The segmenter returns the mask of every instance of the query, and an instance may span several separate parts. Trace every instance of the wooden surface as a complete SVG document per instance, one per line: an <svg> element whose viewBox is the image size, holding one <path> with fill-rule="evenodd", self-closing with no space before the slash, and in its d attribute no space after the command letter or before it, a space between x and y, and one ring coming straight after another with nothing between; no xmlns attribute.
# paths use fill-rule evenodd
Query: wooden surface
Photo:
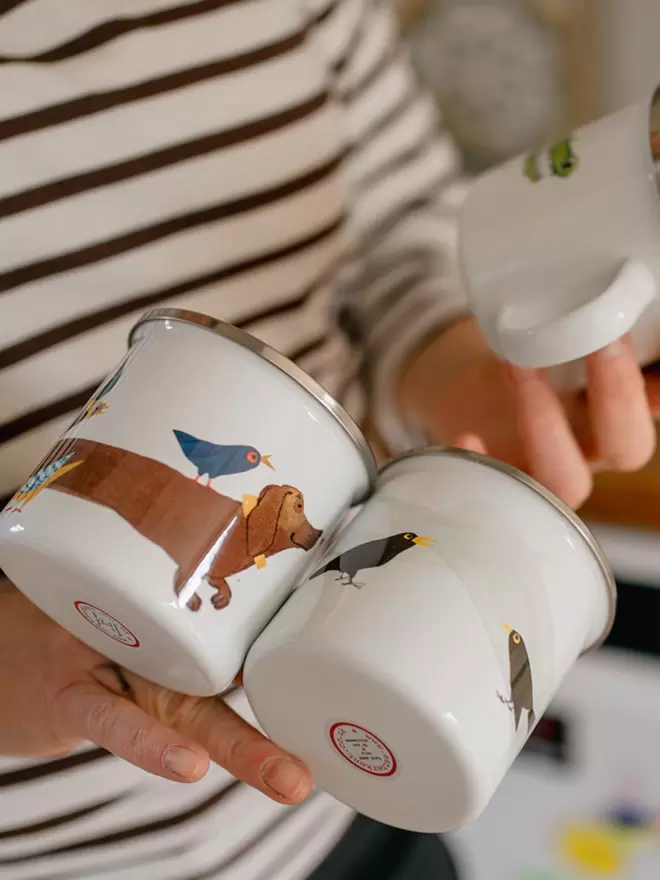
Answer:
<svg viewBox="0 0 660 880"><path fill-rule="evenodd" d="M660 530L660 452L657 452L650 464L642 471L631 474L619 474L603 473L596 476L594 493L580 512L581 516L590 521L613 525Z"/></svg>

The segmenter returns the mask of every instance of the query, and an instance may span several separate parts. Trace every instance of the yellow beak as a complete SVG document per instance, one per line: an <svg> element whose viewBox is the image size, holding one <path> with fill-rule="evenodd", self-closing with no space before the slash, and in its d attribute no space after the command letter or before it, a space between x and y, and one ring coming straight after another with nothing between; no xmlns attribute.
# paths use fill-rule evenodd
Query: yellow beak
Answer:
<svg viewBox="0 0 660 880"><path fill-rule="evenodd" d="M275 470L275 468L270 459L271 459L271 455L263 455L261 459L262 463L266 465L269 469Z"/></svg>
<svg viewBox="0 0 660 880"><path fill-rule="evenodd" d="M428 548L437 541L429 537L419 536L413 539L413 543L420 546Z"/></svg>
<svg viewBox="0 0 660 880"><path fill-rule="evenodd" d="M513 628L507 624L504 623L503 625L507 632L509 632L509 633L513 632Z"/></svg>

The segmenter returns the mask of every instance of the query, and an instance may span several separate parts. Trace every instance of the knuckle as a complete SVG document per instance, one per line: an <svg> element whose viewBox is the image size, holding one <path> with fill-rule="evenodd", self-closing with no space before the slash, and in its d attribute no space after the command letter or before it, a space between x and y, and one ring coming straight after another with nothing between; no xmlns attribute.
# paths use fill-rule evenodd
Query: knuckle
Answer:
<svg viewBox="0 0 660 880"><path fill-rule="evenodd" d="M238 768L244 762L243 757L244 749L240 738L232 737L230 740L218 743L218 762L226 769Z"/></svg>
<svg viewBox="0 0 660 880"><path fill-rule="evenodd" d="M88 715L87 725L91 736L96 739L105 741L111 737L117 723L117 717L115 709L113 705L108 703L102 702L93 707L90 711Z"/></svg>
<svg viewBox="0 0 660 880"><path fill-rule="evenodd" d="M218 740L212 754L215 761L230 773L238 778L247 779L253 778L270 754L271 750L268 744L248 736L243 736L239 733L233 733Z"/></svg>
<svg viewBox="0 0 660 880"><path fill-rule="evenodd" d="M147 731L141 728L136 728L129 734L126 744L126 754L130 755L134 762L142 765L150 756L153 750Z"/></svg>
<svg viewBox="0 0 660 880"><path fill-rule="evenodd" d="M171 691L165 688L154 686L148 686L139 701L148 714L163 724L173 729L177 729L185 725L189 725L195 722L200 712L202 701L198 698Z"/></svg>

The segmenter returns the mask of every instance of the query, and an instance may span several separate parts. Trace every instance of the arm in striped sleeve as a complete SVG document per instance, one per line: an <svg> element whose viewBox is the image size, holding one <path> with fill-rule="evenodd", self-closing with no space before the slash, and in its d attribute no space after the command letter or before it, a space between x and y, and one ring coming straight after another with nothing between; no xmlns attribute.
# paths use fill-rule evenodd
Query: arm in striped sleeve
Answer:
<svg viewBox="0 0 660 880"><path fill-rule="evenodd" d="M352 225L359 247L343 290L342 314L361 346L367 362L375 416L379 429L390 448L399 449L417 441L397 416L395 401L397 380L404 362L417 347L467 310L457 268L455 211L467 184L461 176L460 156L451 136L441 127L433 100L418 84L389 3L384 0L347 0L362 7L361 17L357 19L345 59L337 65L337 88L344 103L352 148L348 165L353 195Z"/></svg>

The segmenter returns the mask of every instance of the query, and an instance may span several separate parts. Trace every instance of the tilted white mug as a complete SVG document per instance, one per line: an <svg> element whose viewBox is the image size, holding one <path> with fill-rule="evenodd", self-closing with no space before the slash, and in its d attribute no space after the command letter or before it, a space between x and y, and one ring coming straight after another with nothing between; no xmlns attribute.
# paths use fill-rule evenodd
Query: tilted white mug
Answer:
<svg viewBox="0 0 660 880"><path fill-rule="evenodd" d="M473 184L460 215L461 259L470 305L492 349L506 360L523 367L549 367L579 360L631 331L639 363L646 365L660 357L660 193L657 163L660 158L660 87L652 98L589 125L543 149L518 158L484 175ZM558 370L559 383L568 387L581 381L578 368Z"/></svg>
<svg viewBox="0 0 660 880"><path fill-rule="evenodd" d="M530 478L494 460L459 450L432 450L404 457L384 467L378 488L319 558L308 559L307 576L252 646L243 672L246 692L259 723L275 742L304 759L321 788L373 819L419 832L446 832L472 821L483 810L577 657L605 639L613 621L616 598L615 582L598 545L574 513Z"/></svg>
<svg viewBox="0 0 660 880"><path fill-rule="evenodd" d="M185 310L167 308L150 312L132 329L130 351L0 515L0 564L17 587L55 621L111 660L163 686L203 697L225 690L239 671L248 647L287 596L323 532L332 530L349 506L368 494L376 466L361 432L332 398L305 373L254 337L213 318Z"/></svg>

